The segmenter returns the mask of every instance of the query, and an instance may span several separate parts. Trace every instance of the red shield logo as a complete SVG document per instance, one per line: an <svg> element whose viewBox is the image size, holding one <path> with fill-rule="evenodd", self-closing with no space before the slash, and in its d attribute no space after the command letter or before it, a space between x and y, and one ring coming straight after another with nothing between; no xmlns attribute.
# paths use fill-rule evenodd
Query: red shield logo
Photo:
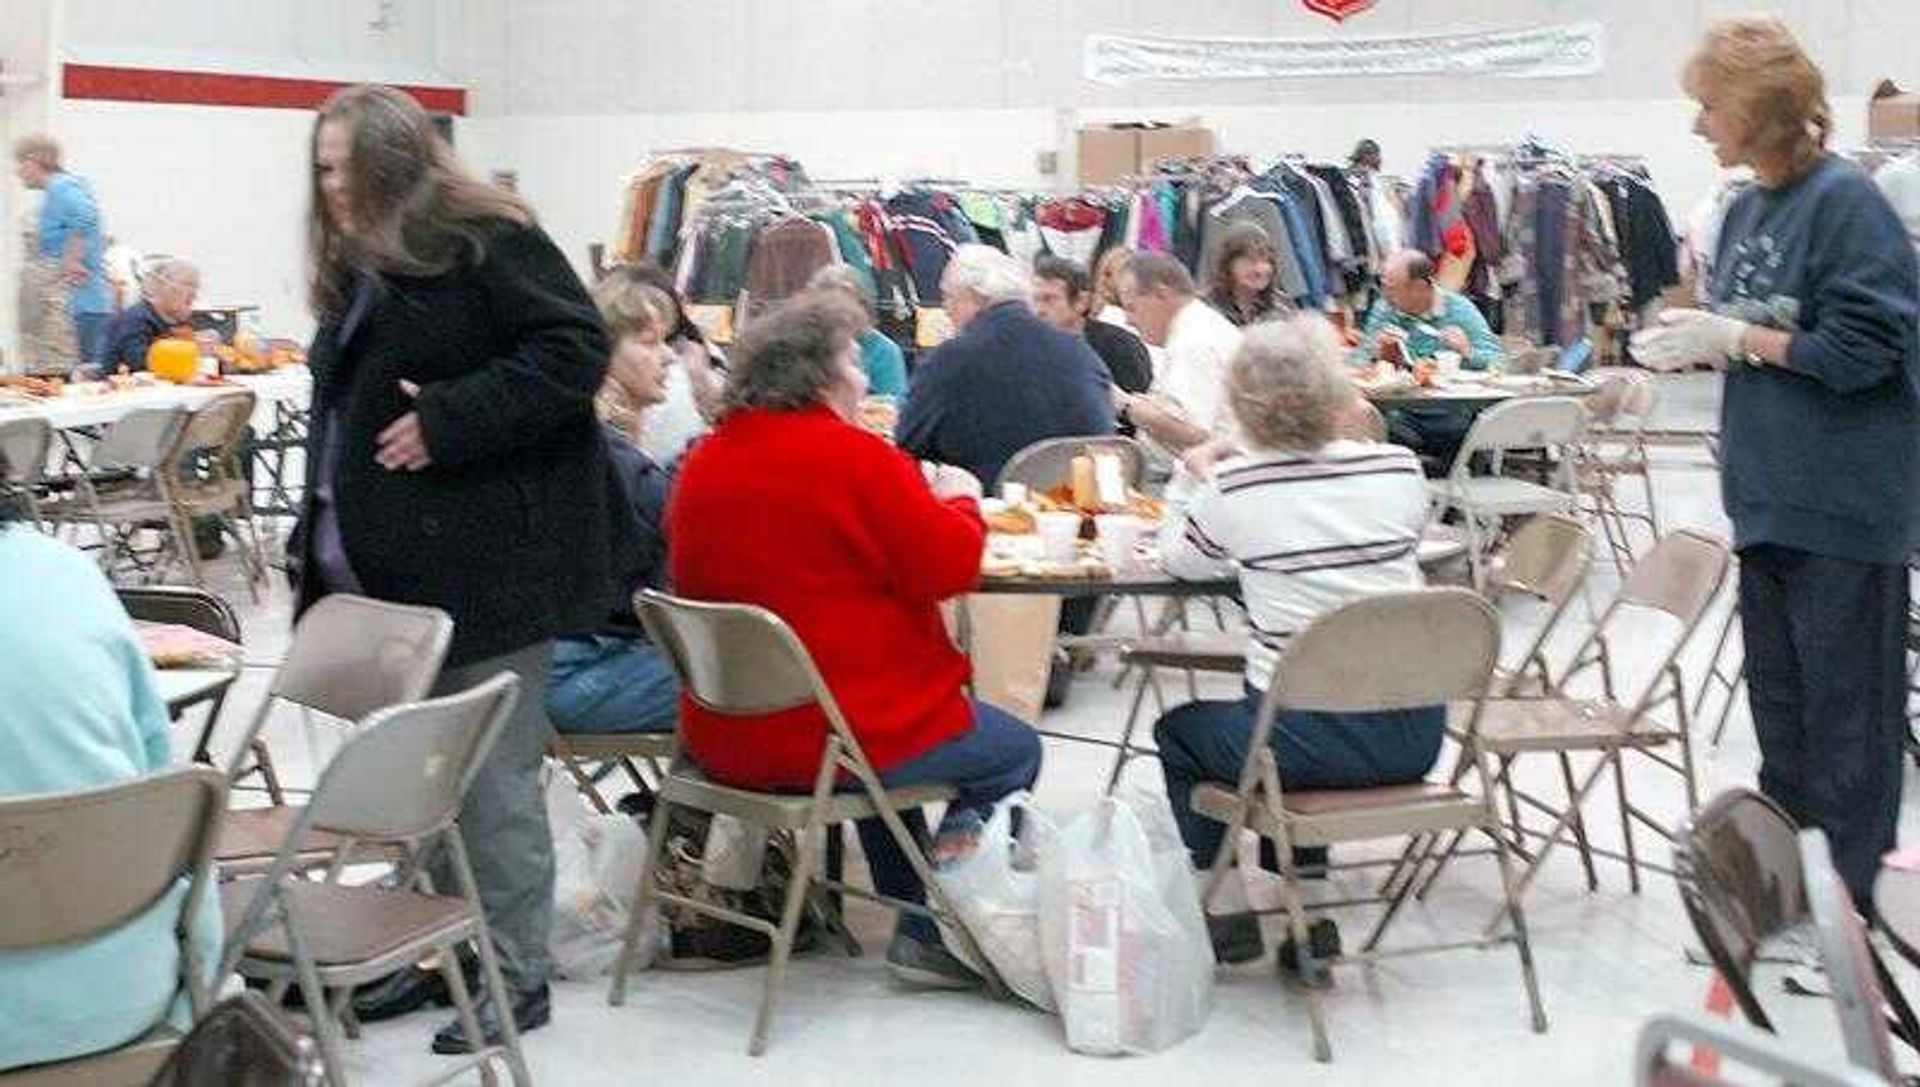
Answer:
<svg viewBox="0 0 1920 1087"><path fill-rule="evenodd" d="M1338 22L1343 22L1348 18L1362 13L1374 7L1378 0L1303 0L1306 7L1313 12L1330 18Z"/></svg>

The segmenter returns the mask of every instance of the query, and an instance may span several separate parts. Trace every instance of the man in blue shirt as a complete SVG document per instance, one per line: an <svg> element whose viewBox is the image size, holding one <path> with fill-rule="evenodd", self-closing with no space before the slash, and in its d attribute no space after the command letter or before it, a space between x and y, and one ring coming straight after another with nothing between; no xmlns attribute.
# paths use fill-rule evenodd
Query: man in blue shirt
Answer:
<svg viewBox="0 0 1920 1087"><path fill-rule="evenodd" d="M1382 296L1367 316L1364 342L1356 356L1364 360L1377 357L1381 340L1391 337L1400 340L1406 362L1431 358L1444 350L1459 354L1463 370L1486 370L1503 360L1505 350L1478 309L1469 299L1436 285L1434 262L1424 253L1404 249L1388 258L1381 275ZM1387 420L1392 441L1450 464L1473 420L1471 414L1446 408L1419 408L1391 412Z"/></svg>
<svg viewBox="0 0 1920 1087"><path fill-rule="evenodd" d="M99 207L87 182L62 168L60 145L50 137L37 134L19 138L13 149L17 177L26 188L44 192L37 228L37 241L41 257L60 259L70 292L70 302L82 364L101 366L108 322L114 311L112 290L103 265L104 244Z"/></svg>
<svg viewBox="0 0 1920 1087"><path fill-rule="evenodd" d="M200 280L199 271L193 263L182 258L169 257L156 260L142 275L142 300L113 316L108 328L100 370L112 374L122 367L134 372L145 370L148 351L156 339L183 332L191 336L191 318Z"/></svg>

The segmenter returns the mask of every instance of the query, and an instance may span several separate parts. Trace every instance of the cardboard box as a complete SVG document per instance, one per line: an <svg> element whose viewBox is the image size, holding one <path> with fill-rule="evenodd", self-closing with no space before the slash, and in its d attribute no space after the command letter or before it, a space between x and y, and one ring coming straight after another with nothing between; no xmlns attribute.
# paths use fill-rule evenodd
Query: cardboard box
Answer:
<svg viewBox="0 0 1920 1087"><path fill-rule="evenodd" d="M1920 137L1920 94L1900 90L1891 80L1881 82L1869 106L1868 136L1870 141L1885 139Z"/></svg>
<svg viewBox="0 0 1920 1087"><path fill-rule="evenodd" d="M1216 152L1215 132L1192 121L1177 126L1140 131L1139 173L1151 173L1158 161L1167 158L1209 157Z"/></svg>
<svg viewBox="0 0 1920 1087"><path fill-rule="evenodd" d="M1086 185L1110 184L1129 176L1150 173L1160 159L1210 156L1216 152L1215 134L1195 119L1177 124L1134 122L1084 126L1078 132L1079 181Z"/></svg>
<svg viewBox="0 0 1920 1087"><path fill-rule="evenodd" d="M1135 129L1110 126L1089 126L1080 129L1078 135L1078 169L1080 183L1090 185L1112 184L1137 171L1139 155L1139 133Z"/></svg>

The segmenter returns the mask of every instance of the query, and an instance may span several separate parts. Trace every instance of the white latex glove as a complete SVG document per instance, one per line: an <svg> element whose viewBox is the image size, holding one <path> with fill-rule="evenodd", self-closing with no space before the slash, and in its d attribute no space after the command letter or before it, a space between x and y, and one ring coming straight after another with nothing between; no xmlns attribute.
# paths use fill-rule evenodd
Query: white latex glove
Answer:
<svg viewBox="0 0 1920 1087"><path fill-rule="evenodd" d="M1659 315L1656 326L1635 333L1630 342L1634 358L1649 369L1664 372L1684 370L1703 363L1719 369L1741 352L1746 323L1699 309L1667 309Z"/></svg>

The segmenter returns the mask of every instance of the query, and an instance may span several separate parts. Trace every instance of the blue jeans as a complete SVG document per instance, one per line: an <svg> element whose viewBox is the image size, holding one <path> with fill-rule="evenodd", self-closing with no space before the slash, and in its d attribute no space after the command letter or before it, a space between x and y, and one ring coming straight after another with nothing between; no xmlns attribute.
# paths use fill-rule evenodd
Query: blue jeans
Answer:
<svg viewBox="0 0 1920 1087"><path fill-rule="evenodd" d="M109 313L73 313L78 353L82 364L91 367L103 367L107 341L107 333L113 315Z"/></svg>
<svg viewBox="0 0 1920 1087"><path fill-rule="evenodd" d="M546 710L557 732L590 734L674 731L681 686L663 652L642 639L605 636L557 639L553 644L551 677L545 695Z"/></svg>
<svg viewBox="0 0 1920 1087"><path fill-rule="evenodd" d="M1042 761L1039 737L1029 726L996 707L976 701L974 727L921 755L878 774L887 788L936 783L953 786L959 793L948 806L948 819L961 811L973 811L984 819L1003 796L1033 787ZM856 823L876 891L893 898L915 903L924 902L924 886L880 818L868 818ZM928 943L937 939L937 928L929 918L914 914L902 914L899 924L900 933ZM909 832L923 844L929 840L924 814L916 809L900 813Z"/></svg>
<svg viewBox="0 0 1920 1087"><path fill-rule="evenodd" d="M1437 761L1447 719L1444 706L1361 714L1340 714L1280 711L1269 737L1283 790L1358 788L1415 782L1423 778ZM1245 698L1235 701L1194 701L1175 708L1159 719L1154 729L1168 796L1179 830L1197 868L1211 865L1226 827L1191 810L1193 787L1206 782L1237 784L1246 760L1263 692L1249 686Z"/></svg>

